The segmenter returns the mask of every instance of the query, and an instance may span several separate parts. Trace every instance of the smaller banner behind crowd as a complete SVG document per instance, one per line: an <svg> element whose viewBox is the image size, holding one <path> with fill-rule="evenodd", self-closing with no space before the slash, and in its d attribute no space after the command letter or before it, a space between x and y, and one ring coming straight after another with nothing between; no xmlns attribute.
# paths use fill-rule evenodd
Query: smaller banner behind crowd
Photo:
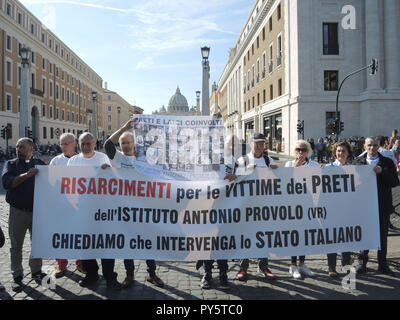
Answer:
<svg viewBox="0 0 400 320"><path fill-rule="evenodd" d="M234 182L220 181L164 181L147 177L132 169L103 169L83 167L52 167L40 166L35 181L35 186L32 257L48 258L88 259L97 258L124 258L187 261L213 259L228 259L293 256L350 251L379 248L379 227L376 176L370 166L354 166L319 168L283 168L275 170L257 168L251 175L243 176Z"/></svg>

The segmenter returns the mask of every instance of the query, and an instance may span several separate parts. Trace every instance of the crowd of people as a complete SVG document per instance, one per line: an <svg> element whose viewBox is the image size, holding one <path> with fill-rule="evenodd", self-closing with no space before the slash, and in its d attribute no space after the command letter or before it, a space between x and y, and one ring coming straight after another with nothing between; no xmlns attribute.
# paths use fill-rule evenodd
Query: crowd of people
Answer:
<svg viewBox="0 0 400 320"><path fill-rule="evenodd" d="M392 188L399 185L398 173L399 165L399 139L395 130L391 138L380 137L354 138L336 141L320 138L315 144L313 139L297 141L294 147L295 160L286 162L285 167L308 167L362 165L369 165L377 176L381 249L378 252L378 271L391 276L396 276L389 267L386 259L389 218L392 208ZM27 230L32 234L34 187L34 178L39 172L35 165L46 165L34 156L35 145L30 138L20 138L16 145L16 158L5 163L2 175L3 188L7 191L6 200L10 204L9 227L11 270L14 281L13 290L19 293L23 288L22 248ZM104 143L105 153L96 151L97 141L90 133L83 133L77 140L71 132L60 136L60 149L62 153L51 160L50 166L87 166L100 167L105 170L110 167L135 169L135 152L132 131L135 119L131 119ZM257 167L265 167L273 170L279 167L265 151L265 136L260 133L254 133L250 140L251 152L233 160L231 164L225 167L224 180L234 181L239 175L247 173ZM118 282L114 259L101 259L102 273L109 289L118 290L131 287L134 281L134 262L131 258L123 260L127 275L122 283ZM93 286L99 279L99 267L95 259L74 262L77 270L85 275L79 284L83 287ZM306 256L292 256L288 271L294 279L315 276L314 272L306 265ZM198 261L197 267L203 267L204 273L200 286L206 290L214 286L212 275L213 261ZM42 270L42 260L31 258L29 261L32 277L39 285L46 275ZM156 274L156 260L146 260L148 273L146 280L156 286L161 287L165 284ZM218 260L220 288L229 288L227 260ZM268 267L268 257L258 259L258 272L267 279L273 280L277 277ZM237 281L247 281L248 275L249 259L242 259L239 263L239 269L236 275ZM367 273L368 251L360 251L358 256L357 274ZM327 253L328 275L337 278L339 274L336 270L336 253ZM55 273L56 278L64 276L69 262L61 257L57 261ZM351 264L351 252L343 252L341 262L343 267ZM0 248L5 241L0 228ZM119 142L120 152L115 146ZM80 153L76 152L79 145Z"/></svg>
<svg viewBox="0 0 400 320"><path fill-rule="evenodd" d="M348 138L341 138L337 139L334 137L326 136L325 138L321 137L315 140L311 138L307 140L311 147L312 152L311 159L321 163L329 163L335 161L335 156L333 152L333 148L336 143L346 141L352 148L352 152L351 159L353 160L361 155L365 153L364 147L366 138L356 136ZM400 172L400 161L399 157L400 151L400 138L396 129L393 129L391 137L381 135L377 137L379 143L379 147L378 151L383 155L392 159L395 164L397 172Z"/></svg>

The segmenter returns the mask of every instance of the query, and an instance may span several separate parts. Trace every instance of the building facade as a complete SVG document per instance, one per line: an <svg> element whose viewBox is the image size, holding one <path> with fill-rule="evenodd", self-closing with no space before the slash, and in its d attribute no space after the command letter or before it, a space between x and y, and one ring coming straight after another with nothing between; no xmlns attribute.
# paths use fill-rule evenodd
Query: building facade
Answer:
<svg viewBox="0 0 400 320"><path fill-rule="evenodd" d="M58 38L48 29L18 1L10 0L0 0L0 126L11 124L12 128L12 139L8 142L13 146L18 139L19 123L20 95L22 68L21 64L20 49L25 46L31 50L28 75L28 124L31 129L34 140L39 144L57 143L59 134L70 132L78 135L85 131L89 131L92 124L92 116L93 106L92 91L97 92L97 119L98 137L101 138L103 129L103 116L102 78L95 72ZM5 141L1 139L0 145L4 147Z"/></svg>
<svg viewBox="0 0 400 320"><path fill-rule="evenodd" d="M103 107L104 105L103 114L103 119L104 137L101 139L106 139L110 137L113 133L123 126L134 114L142 114L143 110L137 106L133 106L125 100L117 93L113 91L107 89L107 83L103 92Z"/></svg>
<svg viewBox="0 0 400 320"><path fill-rule="evenodd" d="M339 113L344 125L343 137L375 135L379 134L390 135L392 130L400 125L400 39L397 35L400 25L400 2L393 0L354 0L349 7L348 2L339 0L257 0L252 7L250 14L234 47L218 82L220 107L223 112L226 128L245 140L247 130L255 130L266 134L269 150L293 155L293 146L299 135L296 130L298 121L304 121L304 134L306 139L322 137L332 134L331 124L335 117L336 100L339 84L348 74L370 63L371 59L376 58L380 61L377 75L371 75L366 70L346 80L340 95Z"/></svg>

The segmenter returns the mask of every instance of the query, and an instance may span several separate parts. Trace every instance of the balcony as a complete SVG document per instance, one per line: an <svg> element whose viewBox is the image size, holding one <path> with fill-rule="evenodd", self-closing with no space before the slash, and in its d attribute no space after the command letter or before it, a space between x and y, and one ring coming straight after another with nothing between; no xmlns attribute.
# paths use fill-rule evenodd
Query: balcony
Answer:
<svg viewBox="0 0 400 320"><path fill-rule="evenodd" d="M31 87L30 89L30 93L37 96L42 97L44 96L44 92L37 89Z"/></svg>

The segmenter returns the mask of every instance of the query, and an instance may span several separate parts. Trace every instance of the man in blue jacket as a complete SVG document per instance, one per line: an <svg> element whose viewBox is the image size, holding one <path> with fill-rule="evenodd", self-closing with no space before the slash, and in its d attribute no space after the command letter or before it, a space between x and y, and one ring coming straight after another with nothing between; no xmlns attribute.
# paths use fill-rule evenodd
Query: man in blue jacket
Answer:
<svg viewBox="0 0 400 320"><path fill-rule="evenodd" d="M38 174L39 170L34 166L39 165L46 165L42 160L33 158L34 144L32 140L28 138L20 138L16 145L16 152L17 158L6 162L2 174L2 181L4 189L7 190L6 199L10 206L9 225L9 234L11 245L10 251L11 259L11 269L14 281L12 288L14 292L20 292L24 286L23 282L22 251L24 240L28 229L32 238L33 203L34 195L34 177ZM31 270L32 278L37 284L41 284L43 277L47 275L41 271L42 259L34 259L30 258L29 265Z"/></svg>

